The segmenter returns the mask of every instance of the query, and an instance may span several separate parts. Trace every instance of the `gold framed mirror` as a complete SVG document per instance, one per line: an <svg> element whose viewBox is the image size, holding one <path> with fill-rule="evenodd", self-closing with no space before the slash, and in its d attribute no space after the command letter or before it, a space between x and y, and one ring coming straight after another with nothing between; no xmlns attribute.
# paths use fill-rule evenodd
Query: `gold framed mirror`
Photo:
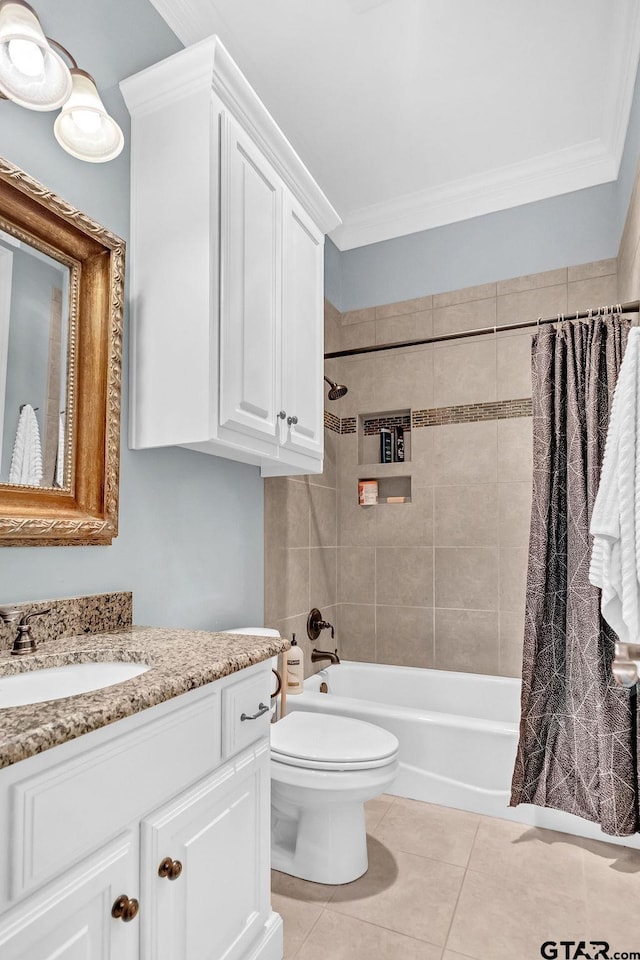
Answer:
<svg viewBox="0 0 640 960"><path fill-rule="evenodd" d="M4 159L0 157L0 546L109 544L117 534L125 242Z"/></svg>

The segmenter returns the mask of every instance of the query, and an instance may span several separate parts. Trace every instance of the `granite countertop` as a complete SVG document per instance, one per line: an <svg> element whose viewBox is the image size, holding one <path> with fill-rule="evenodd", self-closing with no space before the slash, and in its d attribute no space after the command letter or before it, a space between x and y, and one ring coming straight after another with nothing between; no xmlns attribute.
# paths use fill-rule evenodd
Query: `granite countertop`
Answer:
<svg viewBox="0 0 640 960"><path fill-rule="evenodd" d="M8 652L0 652L0 665L3 673L56 666L73 662L129 661L149 664L151 669L129 680L91 692L61 699L0 709L0 769L106 725L265 660L289 648L289 641L282 638L206 632L207 631L132 626L118 631L76 636L43 642L35 653L21 658L12 657Z"/></svg>

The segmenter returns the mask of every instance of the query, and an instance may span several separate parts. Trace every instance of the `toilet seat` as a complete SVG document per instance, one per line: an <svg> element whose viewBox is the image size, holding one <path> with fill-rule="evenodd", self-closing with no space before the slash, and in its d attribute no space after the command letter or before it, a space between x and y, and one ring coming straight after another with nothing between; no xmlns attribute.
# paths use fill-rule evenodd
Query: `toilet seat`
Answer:
<svg viewBox="0 0 640 960"><path fill-rule="evenodd" d="M351 770L367 770L387 766L396 760L399 745L397 738L388 731L366 722L340 716L302 711L295 711L285 717L273 726L271 737L271 755L274 762L296 767L328 771Z"/></svg>

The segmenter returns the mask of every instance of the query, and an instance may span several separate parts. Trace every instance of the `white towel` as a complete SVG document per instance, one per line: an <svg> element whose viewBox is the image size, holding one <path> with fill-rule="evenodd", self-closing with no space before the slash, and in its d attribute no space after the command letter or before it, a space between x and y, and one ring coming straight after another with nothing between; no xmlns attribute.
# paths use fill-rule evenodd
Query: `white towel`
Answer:
<svg viewBox="0 0 640 960"><path fill-rule="evenodd" d="M20 412L16 433L9 475L9 483L33 486L39 486L42 479L43 471L40 432L34 409L30 404L24 404Z"/></svg>
<svg viewBox="0 0 640 960"><path fill-rule="evenodd" d="M623 642L640 643L640 328L631 328L614 395L599 486L589 531L594 538L589 575L590 582L602 589L601 604L602 615Z"/></svg>

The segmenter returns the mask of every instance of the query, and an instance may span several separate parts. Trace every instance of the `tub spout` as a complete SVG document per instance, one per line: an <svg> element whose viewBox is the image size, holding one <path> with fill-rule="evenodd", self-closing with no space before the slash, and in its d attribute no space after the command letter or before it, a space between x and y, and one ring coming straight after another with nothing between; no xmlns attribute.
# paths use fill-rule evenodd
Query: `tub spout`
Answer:
<svg viewBox="0 0 640 960"><path fill-rule="evenodd" d="M341 662L336 649L333 653L329 651L323 651L313 648L311 655L311 662L313 663L328 659L333 664L338 664Z"/></svg>

